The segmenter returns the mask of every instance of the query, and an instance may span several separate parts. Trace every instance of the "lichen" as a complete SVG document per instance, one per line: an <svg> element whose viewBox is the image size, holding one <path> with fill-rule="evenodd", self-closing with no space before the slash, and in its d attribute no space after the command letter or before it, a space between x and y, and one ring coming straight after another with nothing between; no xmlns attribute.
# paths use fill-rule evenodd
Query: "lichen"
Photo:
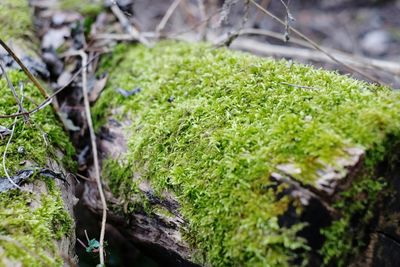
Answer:
<svg viewBox="0 0 400 267"><path fill-rule="evenodd" d="M278 219L289 207L291 200L287 197L278 198L270 177L278 164L293 162L302 169L298 178L301 183L314 186L318 177L317 172L322 163L335 164L335 159L343 154L346 147L362 147L367 150L366 166L373 166L385 156L384 142L389 134L399 136L400 122L400 95L387 88L373 85L331 72L283 60L262 59L248 54L213 48L206 44L189 45L185 43L163 42L152 48L146 48L142 46L119 46L110 57L103 59L103 70L110 71L110 79L106 89L93 110L97 130L102 125L113 110L120 110L117 119L130 121L131 125L125 129L128 137L128 152L117 160L106 160L112 169L104 168L103 177L110 179L112 190L127 198L137 191L129 173L139 175L141 179L148 181L160 192L165 189L173 191L182 203L181 211L189 225L189 232L185 233L186 240L205 255L205 261L214 266L289 266L307 247L307 243L296 235L303 225L299 224L286 228L279 225ZM143 88L140 93L126 98L116 92L118 87L128 90L138 87Z"/></svg>

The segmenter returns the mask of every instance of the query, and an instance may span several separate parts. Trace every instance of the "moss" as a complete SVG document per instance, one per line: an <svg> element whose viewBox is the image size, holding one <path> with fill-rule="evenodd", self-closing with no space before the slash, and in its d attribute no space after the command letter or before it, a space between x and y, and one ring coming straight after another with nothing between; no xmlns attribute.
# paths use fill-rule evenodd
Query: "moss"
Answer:
<svg viewBox="0 0 400 267"><path fill-rule="evenodd" d="M104 177L110 177L111 189L128 198L136 188L130 175L117 175L128 172L138 174L141 179L150 181L157 190L169 189L176 193L182 204L181 212L188 221L190 231L184 235L194 248L199 249L211 266L290 266L301 249L306 251L307 243L296 235L302 224L283 229L278 223L278 219L287 209L291 202L288 197L278 198L272 182L269 177L278 164L290 162L301 168L301 174L296 178L303 183L314 186L318 177L317 172L323 163L335 164L335 159L343 154L346 147L358 146L367 149L367 166L374 166L385 154L384 141L389 134L398 135L400 127L400 95L385 88L372 85L330 72L286 61L274 61L224 49L215 49L205 44L190 45L183 43L164 42L151 49L140 46L119 46L110 57L103 60L103 69L110 71L110 78L107 88L93 110L98 129L113 109L119 109L118 119L130 119L131 125L125 129L130 136L127 153L119 161L107 160L113 169L104 168ZM139 94L126 98L115 92L118 87L130 90L136 87L143 88ZM300 88L294 84L313 88Z"/></svg>
<svg viewBox="0 0 400 267"><path fill-rule="evenodd" d="M342 198L334 204L334 208L340 210L342 214L341 219L335 220L329 228L321 229L321 233L325 236L326 240L320 252L323 257L323 261L325 265L332 263L336 266L345 266L350 258L359 253L361 248L367 244L364 244L367 232L365 231L373 217L374 208L379 196L386 184L384 179L374 179L369 177L365 177L351 186L346 192L341 193Z"/></svg>
<svg viewBox="0 0 400 267"><path fill-rule="evenodd" d="M83 15L91 16L95 17L98 14L103 10L103 1L101 0L60 0L59 3L60 9L65 10L70 10L78 12L82 14Z"/></svg>
<svg viewBox="0 0 400 267"><path fill-rule="evenodd" d="M72 220L65 208L58 189L52 180L47 180L47 194L36 194L14 190L0 194L0 248L5 249L0 258L0 263L4 257L22 262L23 266L63 266L63 261L53 241L71 233ZM75 164L72 159L74 150L60 124L55 117L50 106L32 115L27 123L21 117L17 120L13 138L7 151L6 166L10 175L21 169L47 166L49 159L57 161L70 169L74 168ZM15 70L7 72L15 87L19 89L19 82L24 84L23 94L24 98L23 105L25 109L30 110L43 100L38 91L27 79L23 73ZM0 114L12 114L19 110L4 77L0 81ZM11 129L14 119L0 119L0 125ZM0 140L0 155L3 155L9 136L6 136ZM62 158L56 153L56 149L60 149L65 154ZM36 208L32 210L31 203L39 202ZM2 166L0 172L0 177L5 177ZM17 152L20 147L25 148L23 153Z"/></svg>
<svg viewBox="0 0 400 267"><path fill-rule="evenodd" d="M0 35L3 40L14 39L20 38L28 33L31 28L31 23L30 10L28 5L28 1L24 0L1 0L0 17Z"/></svg>
<svg viewBox="0 0 400 267"><path fill-rule="evenodd" d="M76 166L72 158L74 154L74 149L67 136L63 130L61 125L55 117L50 105L45 108L31 115L28 123L24 122L23 118L19 118L16 123L14 136L8 148L6 165L10 173L14 173L18 170L24 167L24 162L38 166L45 166L49 158L61 162L67 169L72 169ZM19 91L19 84L22 83L24 87L23 91L24 99L23 105L26 110L32 110L37 104L42 102L43 99L39 91L28 79L21 71L8 71L8 75L12 81L17 91ZM18 112L18 107L9 87L6 81L3 77L0 81L0 114L12 114ZM14 119L0 119L0 125L11 129ZM3 155L8 139L8 137L0 140L0 155ZM64 153L64 157L60 158L56 153L55 148L59 149ZM25 152L21 153L17 152L19 147L23 147ZM0 170L0 177L5 175L2 167Z"/></svg>
<svg viewBox="0 0 400 267"><path fill-rule="evenodd" d="M55 189L54 181L49 181L53 184L53 188L49 190L47 194L37 195L30 192L14 190L0 194L0 247L4 247L4 254L0 256L0 263L3 255L10 259L16 259L21 262L23 266L62 266L63 262L55 245L54 240L59 239L64 236L70 234L72 224L72 220L69 215L65 210L60 194L59 190ZM39 202L37 208L31 209L32 202ZM3 240L6 236L11 240Z"/></svg>

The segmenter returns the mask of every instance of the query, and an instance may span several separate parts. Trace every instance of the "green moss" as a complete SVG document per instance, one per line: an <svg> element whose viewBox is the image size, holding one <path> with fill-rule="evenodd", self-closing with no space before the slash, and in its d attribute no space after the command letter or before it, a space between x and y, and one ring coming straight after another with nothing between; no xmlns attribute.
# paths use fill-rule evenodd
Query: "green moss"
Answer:
<svg viewBox="0 0 400 267"><path fill-rule="evenodd" d="M54 181L48 179L47 184L48 194L36 194L14 190L0 194L0 246L4 251L0 257L0 266L4 256L8 259L14 259L20 261L25 266L63 266L63 261L54 243L55 240L69 234L72 224L72 220L64 207L60 194L60 190L55 186ZM14 175L20 169L48 166L49 159L57 161L70 169L74 168L75 164L72 159L74 150L60 124L55 117L50 105L31 116L28 123L22 118L17 119L13 138L7 151L6 166L10 175ZM30 110L43 100L37 88L29 82L23 73L15 70L7 72L18 92L20 83L24 84L23 95L23 105L26 110ZM11 114L19 111L16 102L4 78L0 82L0 114ZM11 129L14 119L0 119L0 125ZM5 136L0 141L0 155L3 155L9 136ZM56 149L60 150L65 154L62 158L57 154ZM0 171L0 176L4 178L5 174L1 166ZM20 147L24 147L24 153L17 152ZM35 209L31 207L32 203L39 203Z"/></svg>
<svg viewBox="0 0 400 267"><path fill-rule="evenodd" d="M294 163L301 168L301 174L296 177L302 183L314 186L318 177L317 170L324 164L334 165L337 157L343 155L346 147L364 147L367 151L367 166L374 166L385 154L384 142L389 134L398 136L400 127L400 95L391 91L387 88L375 86L330 72L286 61L274 61L224 49L216 49L204 44L189 45L184 43L164 42L151 49L140 46L119 46L110 57L103 60L103 69L110 71L110 78L107 88L93 110L98 128L111 113L111 109L119 109L117 118L131 120L131 125L125 129L130 136L127 153L119 161L109 160L107 164L115 168L104 168L104 177L109 177L112 189L127 198L138 190L127 172L140 175L140 179L147 180L160 191L166 188L175 192L182 205L181 211L189 223L189 232L185 234L187 240L202 253L212 266L287 266L306 249L305 241L296 235L302 224L287 229L278 225L278 219L287 209L292 200L286 197L278 199L270 175L280 163ZM118 87L130 90L136 87L143 88L139 94L126 98L115 92ZM288 84L307 86L314 89L293 86Z"/></svg>
<svg viewBox="0 0 400 267"><path fill-rule="evenodd" d="M0 256L0 263L3 256L5 256L9 259L16 259L21 262L24 266L62 266L63 262L55 245L54 240L59 239L64 236L70 234L72 224L72 220L67 212L65 211L59 190L55 190L54 181L50 181L53 185L53 189L49 189L47 194L38 195L25 191L13 190L0 194L0 247L4 248L4 254ZM36 203L37 208L31 208L32 203ZM10 240L5 240L5 237Z"/></svg>
<svg viewBox="0 0 400 267"><path fill-rule="evenodd" d="M82 14L82 15L95 16L100 13L103 9L103 1L101 0L61 0L60 2L59 0L60 9L65 10L70 10L78 12Z"/></svg>
<svg viewBox="0 0 400 267"><path fill-rule="evenodd" d="M75 164L71 157L74 155L74 149L63 129L61 125L55 117L50 105L42 110L31 115L28 123L24 122L23 118L19 118L16 123L14 136L8 148L6 166L11 174L24 167L24 162L32 164L36 166L45 166L50 158L59 162L69 169L73 169ZM19 83L23 83L24 87L23 91L24 99L23 105L26 110L32 110L38 104L42 102L43 98L38 90L26 77L21 71L9 71L8 75L12 81L18 93L19 91ZM18 112L18 107L9 87L6 81L3 77L0 81L0 114L12 114ZM14 119L0 119L0 125L11 129ZM8 140L8 136L0 140L0 155L3 155ZM64 157L60 158L56 153L55 148L59 149L64 153ZM18 147L23 147L26 153L18 153ZM2 167L0 170L0 177L5 176L5 174Z"/></svg>
<svg viewBox="0 0 400 267"><path fill-rule="evenodd" d="M28 33L31 28L31 23L30 10L28 5L28 1L24 0L2 0L0 4L0 37L6 41L11 38L14 39L20 38Z"/></svg>
<svg viewBox="0 0 400 267"><path fill-rule="evenodd" d="M386 184L383 179L375 179L367 177L355 183L348 191L341 194L342 198L333 206L342 213L341 218L335 221L327 228L320 231L325 236L326 240L320 252L323 257L324 264L334 263L337 266L345 266L348 262L349 258L353 257L359 253L361 248L366 245L364 242L368 233L365 231L373 217L374 208L379 196Z"/></svg>

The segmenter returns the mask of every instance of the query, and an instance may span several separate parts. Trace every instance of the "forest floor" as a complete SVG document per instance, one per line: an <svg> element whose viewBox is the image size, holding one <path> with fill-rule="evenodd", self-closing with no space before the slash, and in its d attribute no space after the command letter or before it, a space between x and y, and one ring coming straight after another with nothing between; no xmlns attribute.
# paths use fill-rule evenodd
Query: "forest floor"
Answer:
<svg viewBox="0 0 400 267"><path fill-rule="evenodd" d="M245 1L226 1L233 3L230 8L221 1L213 0L203 1L175 0L120 0L118 9L111 10L112 2L104 9L85 9L79 2L66 8L55 7L52 1L31 1L35 11L35 21L42 49L42 57L50 73L50 81L53 89L58 89L71 79L81 66L80 58L76 56L76 51L84 48L91 62L89 66L89 89L92 102L100 95L107 79L107 74L101 75L95 72L98 62L98 55L106 52L118 42L131 42L154 43L160 38L175 39L182 39L194 42L205 40L220 45L230 44L232 48L244 50L264 56L272 56L277 59L286 58L351 75L357 78L384 83L394 88L400 88L400 1L352 1L348 0L322 1L292 1L264 0L256 2L285 22L281 25L250 2L246 6ZM87 125L82 116L83 109L80 77L58 96L60 112L66 114L64 123L73 138L78 149L78 159L82 175L87 175L87 167L92 160L89 151ZM133 251L132 245L123 242L123 238L109 226L108 233L113 232L115 243L108 244L110 248L120 252L123 259L111 251L110 258L115 257L115 263L108 266L127 266L126 262L136 261L135 266L159 266L152 260L138 253L126 253L122 251ZM84 238L83 230L88 229L89 235L97 235L99 230L97 220L91 219L91 213L82 210L78 214L78 237ZM290 27L297 29L307 37L306 39L298 36ZM313 44L308 39L314 40L317 47L317 52L312 48ZM80 255L86 254L81 247Z"/></svg>

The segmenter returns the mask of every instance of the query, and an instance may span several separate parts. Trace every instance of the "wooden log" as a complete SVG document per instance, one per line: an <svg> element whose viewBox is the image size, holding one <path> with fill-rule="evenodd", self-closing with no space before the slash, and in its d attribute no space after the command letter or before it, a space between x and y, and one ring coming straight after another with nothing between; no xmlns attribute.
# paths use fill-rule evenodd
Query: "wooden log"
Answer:
<svg viewBox="0 0 400 267"><path fill-rule="evenodd" d="M379 217L389 207L385 205L398 191L390 164L397 163L395 145L398 141L400 121L400 95L389 89L354 80L348 77L291 62L268 60L242 53L201 45L167 42L152 48L119 46L109 58L104 58L102 69L110 71L110 78L106 89L93 110L99 129L99 147L102 152L103 178L107 181L110 212L109 222L114 224L133 241L145 247L170 255L169 261L177 266L199 265L204 266L286 266L306 264L310 266L342 266L361 263L363 254L370 250L368 243L383 244L390 234L372 238L380 228ZM99 211L99 202L95 196L95 185L87 182L84 197L87 205L95 211ZM375 251L396 250L397 246L387 243L375 247ZM366 266L378 266L377 251ZM392 226L399 223L395 217Z"/></svg>
<svg viewBox="0 0 400 267"><path fill-rule="evenodd" d="M75 233L73 215L73 207L76 202L74 195L75 181L66 170L72 170L75 164L72 159L75 150L70 143L60 123L54 115L54 110L49 105L33 114L19 117L0 118L0 154L2 158L0 172L0 266L74 266L77 261L75 254ZM27 67L36 76L47 74L46 67L36 54L36 44L31 23L28 1L20 0L6 0L0 2L0 38L8 44ZM0 115L11 115L22 111L18 104L26 111L32 110L44 100L43 96L22 71L18 65L4 49L0 49L0 59L4 68L0 81Z"/></svg>

